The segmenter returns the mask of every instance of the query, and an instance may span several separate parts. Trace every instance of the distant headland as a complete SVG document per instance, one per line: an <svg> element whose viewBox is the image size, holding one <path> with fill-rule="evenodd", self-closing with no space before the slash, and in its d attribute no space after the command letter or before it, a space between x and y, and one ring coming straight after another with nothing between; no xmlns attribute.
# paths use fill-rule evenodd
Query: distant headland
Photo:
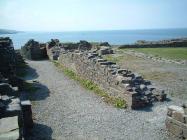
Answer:
<svg viewBox="0 0 187 140"><path fill-rule="evenodd" d="M20 31L12 30L4 29L0 29L0 34L14 34L19 32Z"/></svg>

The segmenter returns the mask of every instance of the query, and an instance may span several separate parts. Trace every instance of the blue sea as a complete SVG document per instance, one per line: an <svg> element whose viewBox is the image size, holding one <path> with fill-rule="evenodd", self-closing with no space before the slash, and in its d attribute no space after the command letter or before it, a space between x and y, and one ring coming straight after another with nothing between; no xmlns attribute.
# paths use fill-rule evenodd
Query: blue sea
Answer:
<svg viewBox="0 0 187 140"><path fill-rule="evenodd" d="M80 40L86 40L92 42L102 42L106 41L110 43L111 44L118 45L127 44L131 44L137 41L138 40L144 40L153 41L158 40L169 39L187 37L187 29L155 29L153 30L124 30L104 31L86 31L56 32L22 32L14 34L1 34L0 36L7 37L7 36L11 38L13 40L14 46L16 49L20 48L30 39L35 39L36 41L45 42L49 41L51 39L58 39L62 42L77 42Z"/></svg>

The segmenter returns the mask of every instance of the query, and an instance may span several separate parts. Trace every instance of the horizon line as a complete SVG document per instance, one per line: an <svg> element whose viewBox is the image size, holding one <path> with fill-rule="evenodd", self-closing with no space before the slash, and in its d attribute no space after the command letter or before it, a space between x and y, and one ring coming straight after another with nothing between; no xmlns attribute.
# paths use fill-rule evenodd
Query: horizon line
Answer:
<svg viewBox="0 0 187 140"><path fill-rule="evenodd" d="M89 32L104 31L129 31L144 30L165 30L180 29L187 29L187 27L173 27L171 28L145 28L129 29L104 29L88 30L58 30L60 31L56 30L24 30L8 29L0 28L0 29L7 30L11 30L19 32Z"/></svg>

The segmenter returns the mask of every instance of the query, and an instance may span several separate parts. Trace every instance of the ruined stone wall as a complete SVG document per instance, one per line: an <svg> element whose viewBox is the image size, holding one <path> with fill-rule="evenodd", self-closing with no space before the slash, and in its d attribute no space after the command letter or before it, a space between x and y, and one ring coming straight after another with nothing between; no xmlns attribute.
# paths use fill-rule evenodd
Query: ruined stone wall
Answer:
<svg viewBox="0 0 187 140"><path fill-rule="evenodd" d="M3 76L7 78L8 77L11 75L14 75L15 74L16 66L16 56L12 41L11 39L7 37L5 38L1 37L3 38L0 38L0 72Z"/></svg>
<svg viewBox="0 0 187 140"><path fill-rule="evenodd" d="M45 59L47 58L46 45L38 42L32 39L28 41L21 49L22 55L26 58L30 60L38 60Z"/></svg>
<svg viewBox="0 0 187 140"><path fill-rule="evenodd" d="M99 54L94 51L89 51L79 50L77 49L73 51L64 50L62 46L62 48L55 46L55 47L48 49L49 58L53 60L57 60L64 66L70 69L71 69L81 77L85 79L89 80L97 84L98 85L111 96L120 97L126 100L129 107L132 108L137 108L145 106L149 104L152 104L153 101L159 100L163 100L166 98L166 94L165 94L161 92L157 92L153 86L152 88L150 81L148 81L144 80L141 76L137 75L126 69L120 69L120 67L115 63L104 60ZM59 55L56 56L56 51ZM58 59L53 59L54 57Z"/></svg>
<svg viewBox="0 0 187 140"><path fill-rule="evenodd" d="M32 126L33 124L32 120L31 105L30 101L21 100L21 96L23 92L21 92L23 89L23 83L24 81L20 78L16 76L16 72L17 68L21 66L24 62L23 58L21 56L17 50L17 53L14 49L13 44L11 39L7 37L8 38L0 38L0 139L18 139L18 138L22 139L23 135L25 135L26 131L25 129ZM7 129L3 127L8 126ZM29 127L28 125L29 122Z"/></svg>
<svg viewBox="0 0 187 140"><path fill-rule="evenodd" d="M103 58L91 59L92 56L90 56L86 54L80 52L76 53L68 52L70 53L65 53L60 55L59 60L59 62L65 66L66 67L71 69L75 72L80 76L85 79L89 80L97 84L98 85L107 92L111 96L120 97L126 100L126 101L130 101L128 103L129 106L132 106L132 104L130 100L126 94L125 94L122 85L118 85L120 86L117 85L122 83L117 83L116 78L112 73L113 72L109 72L111 67L115 68L116 67L117 69L117 65L112 65L113 63L108 62L102 59ZM96 55L98 54L93 54Z"/></svg>
<svg viewBox="0 0 187 140"><path fill-rule="evenodd" d="M120 67L114 63L105 60L96 53L77 52L68 52L66 53L62 53L59 58L59 62L68 68L70 68L76 72L79 75L85 79L90 80L95 83L97 84L103 89L111 96L120 97L126 100L129 107L134 108L142 107L152 103L155 100L163 100L163 96L161 96L157 93L153 91L154 89L150 87L150 82L143 79L141 76L137 75L126 69L120 69ZM157 94L158 96L154 96L153 93Z"/></svg>
<svg viewBox="0 0 187 140"><path fill-rule="evenodd" d="M175 106L173 105L168 107L168 111L166 121L166 127L170 133L174 135L175 136L177 140L179 139L180 140L187 139L187 104L184 104L184 105L180 107L181 106Z"/></svg>

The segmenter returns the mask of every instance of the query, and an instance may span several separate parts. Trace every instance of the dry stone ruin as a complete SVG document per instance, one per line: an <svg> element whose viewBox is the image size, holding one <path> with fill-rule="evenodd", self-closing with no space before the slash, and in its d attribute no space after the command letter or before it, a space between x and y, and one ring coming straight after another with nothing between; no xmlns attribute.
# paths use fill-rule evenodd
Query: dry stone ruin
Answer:
<svg viewBox="0 0 187 140"><path fill-rule="evenodd" d="M22 55L26 58L30 60L37 60L46 59L47 57L46 48L45 44L40 43L32 39L28 41L21 49Z"/></svg>
<svg viewBox="0 0 187 140"><path fill-rule="evenodd" d="M59 63L68 68L72 70L81 77L88 80L92 81L98 85L111 96L115 97L119 97L125 100L130 108L134 109L146 106L151 104L155 101L163 101L166 99L166 95L164 91L160 91L151 85L151 82L143 79L142 76L138 75L127 69L121 69L116 63L108 61L103 59L102 55L113 53L113 51L107 46L102 46L100 50L92 49L91 44L85 41L80 41L79 43L69 44L65 44L61 43L57 40L50 40L52 41L47 43L47 51L48 55L51 60L58 60ZM106 49L103 52L103 47Z"/></svg>
<svg viewBox="0 0 187 140"><path fill-rule="evenodd" d="M170 133L174 135L176 138L177 139L182 139L180 140L187 139L187 103L186 103L181 106L175 106L173 105L168 107L168 109L166 121L166 127Z"/></svg>
<svg viewBox="0 0 187 140"><path fill-rule="evenodd" d="M32 116L31 105L30 101L26 99L22 99L23 94L23 83L24 81L16 76L16 71L19 67L24 61L20 54L14 50L13 44L11 39L9 38L0 38L0 139L16 139L20 138L21 139L25 137L30 129L33 125Z"/></svg>
<svg viewBox="0 0 187 140"><path fill-rule="evenodd" d="M56 61L65 67L75 72L79 76L84 79L91 81L96 84L102 89L110 96L124 99L126 101L129 108L135 109L147 106L152 104L156 101L162 101L166 100L166 95L163 90L158 89L152 85L150 81L146 80L140 75L134 73L128 69L124 69L120 68L120 66L113 62L108 61L103 58L103 55L112 54L114 53L109 43L105 42L101 43L96 47L92 44L86 41L81 41L77 43L62 43L57 39L51 39L51 41L41 45L33 40L31 40L22 48L27 54L29 59L37 60L38 58L43 59L47 55L50 60L54 60ZM175 106L169 106L165 124L168 131L178 139L187 139L187 104L185 104L181 107ZM184 43L184 40L173 40L171 41L166 41L166 47L170 46L170 44L175 45L180 45ZM159 45L163 45L163 42L157 42L151 43L154 47L158 47ZM143 42L143 47L147 47L151 44L149 43ZM142 42L139 42L138 46L142 45ZM15 66L10 65L11 69ZM133 46L137 48L137 44ZM42 46L42 49L39 47ZM6 74L6 70L4 73Z"/></svg>

